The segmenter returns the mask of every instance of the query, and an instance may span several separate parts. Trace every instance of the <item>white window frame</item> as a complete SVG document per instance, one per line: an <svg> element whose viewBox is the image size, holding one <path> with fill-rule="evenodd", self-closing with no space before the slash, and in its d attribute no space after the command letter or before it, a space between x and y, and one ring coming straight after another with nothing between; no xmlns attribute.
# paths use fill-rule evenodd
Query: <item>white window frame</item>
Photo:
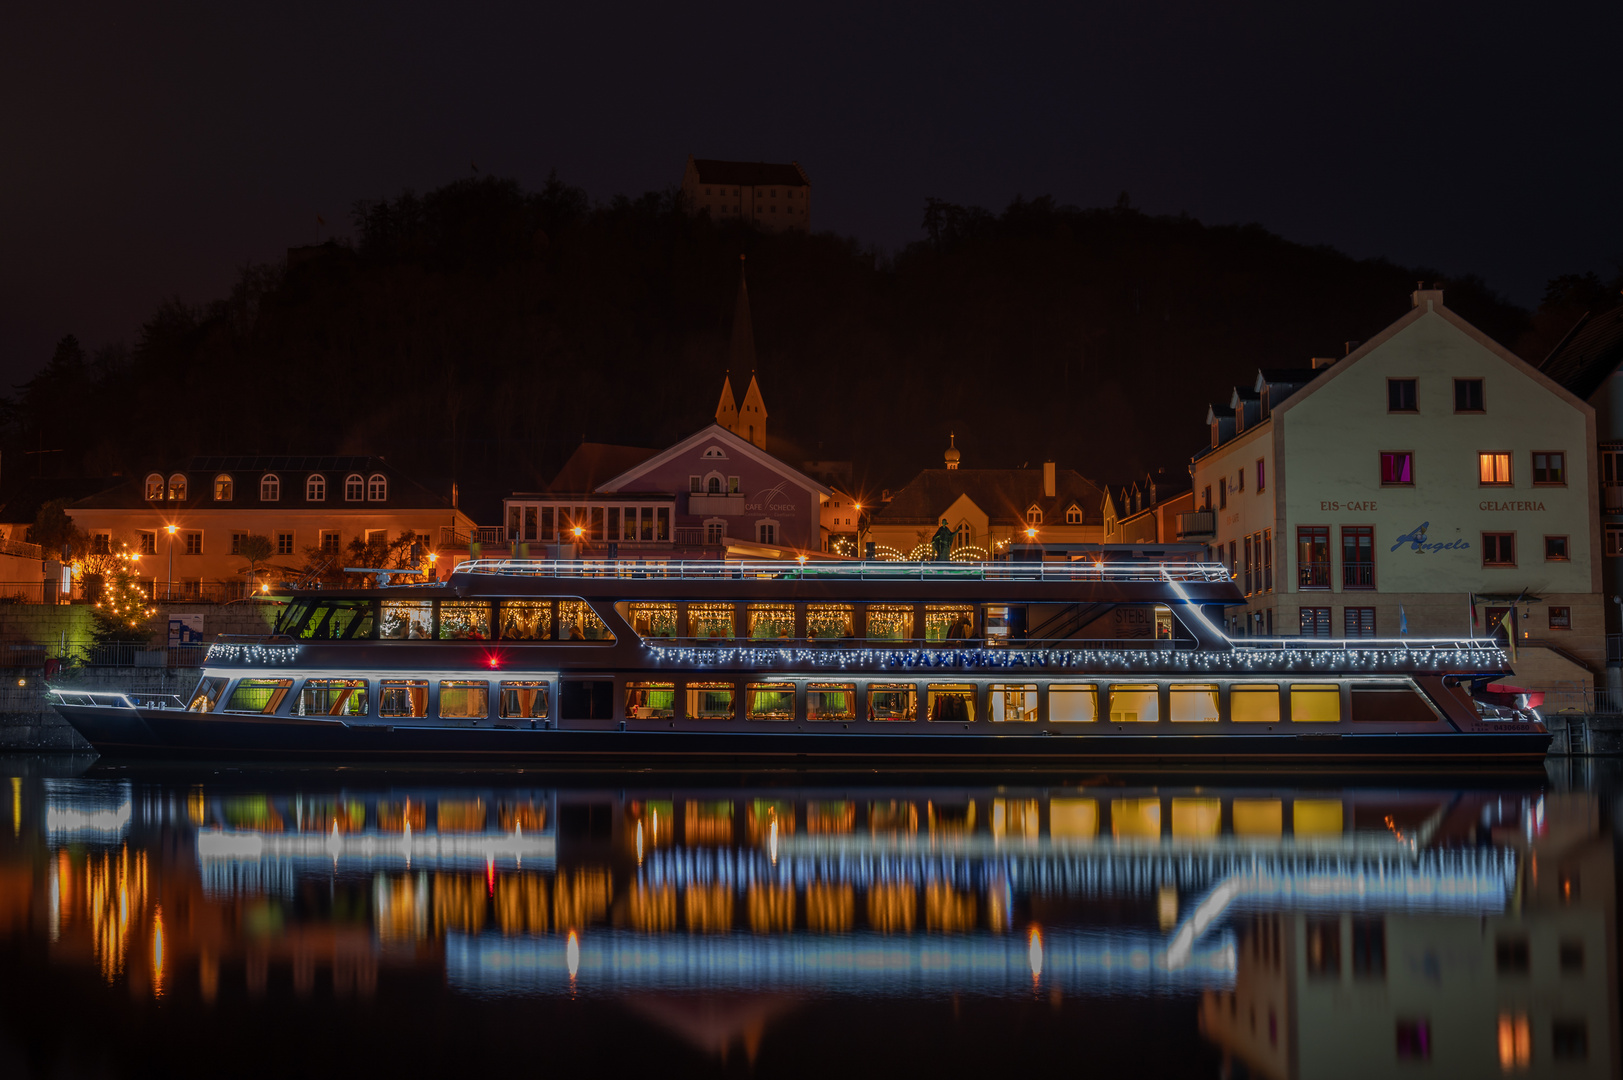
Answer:
<svg viewBox="0 0 1623 1080"><path fill-rule="evenodd" d="M1040 526L1043 522L1043 516L1041 508L1037 504L1033 504L1026 510L1026 522L1028 526Z"/></svg>
<svg viewBox="0 0 1623 1080"><path fill-rule="evenodd" d="M775 519L758 519L755 523L755 535L757 543L779 546L781 542L781 523ZM767 539L762 533L769 528L772 532L772 539Z"/></svg>
<svg viewBox="0 0 1623 1080"><path fill-rule="evenodd" d="M357 502L364 501L366 481L362 474L353 473L346 476L344 483L344 502Z"/></svg>
<svg viewBox="0 0 1623 1080"><path fill-rule="evenodd" d="M366 481L366 500L377 502L387 501L388 496L388 479L383 473L372 473Z"/></svg>
<svg viewBox="0 0 1623 1080"><path fill-rule="evenodd" d="M176 472L169 477L167 490L169 499L176 501L182 501L187 498L188 486L187 478L184 473Z"/></svg>
<svg viewBox="0 0 1623 1080"><path fill-rule="evenodd" d="M161 501L165 498L166 486L162 474L154 472L147 475L145 479L145 500L150 501Z"/></svg>
<svg viewBox="0 0 1623 1080"><path fill-rule="evenodd" d="M277 474L267 474L261 478L260 491L260 501L265 502L272 502L279 501L280 493L280 480Z"/></svg>
<svg viewBox="0 0 1623 1080"><path fill-rule="evenodd" d="M220 473L215 476L212 489L214 502L234 501L234 480L230 473Z"/></svg>
<svg viewBox="0 0 1623 1080"><path fill-rule="evenodd" d="M306 501L313 502L325 502L327 483L324 474L312 474L307 477L306 484Z"/></svg>

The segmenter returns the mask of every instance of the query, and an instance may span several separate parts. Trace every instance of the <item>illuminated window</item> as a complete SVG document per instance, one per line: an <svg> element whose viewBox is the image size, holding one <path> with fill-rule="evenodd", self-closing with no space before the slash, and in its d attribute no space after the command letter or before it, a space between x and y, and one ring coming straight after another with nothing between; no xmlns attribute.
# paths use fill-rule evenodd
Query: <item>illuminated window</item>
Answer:
<svg viewBox="0 0 1623 1080"><path fill-rule="evenodd" d="M144 496L146 500L151 501L162 500L166 491L162 474L154 473L146 477L144 488Z"/></svg>
<svg viewBox="0 0 1623 1080"><path fill-rule="evenodd" d="M214 501L233 501L234 485L231 475L222 473L217 475L214 480L213 493Z"/></svg>
<svg viewBox="0 0 1623 1080"><path fill-rule="evenodd" d="M628 682L626 686L625 714L627 719L669 719L675 716L676 685L671 682Z"/></svg>
<svg viewBox="0 0 1623 1080"><path fill-rule="evenodd" d="M422 679L409 679L389 680L381 680L379 717L419 718L427 716L428 682Z"/></svg>
<svg viewBox="0 0 1623 1080"><path fill-rule="evenodd" d="M324 476L319 474L312 474L306 479L306 500L312 502L324 501L326 492L326 480Z"/></svg>
<svg viewBox="0 0 1623 1080"><path fill-rule="evenodd" d="M856 719L855 704L855 684L821 683L810 683L807 687L807 721L851 721Z"/></svg>
<svg viewBox="0 0 1623 1080"><path fill-rule="evenodd" d="M1221 822L1221 800L1214 798L1173 798L1171 805L1171 817L1172 835L1176 838L1186 840L1214 840L1219 834Z"/></svg>
<svg viewBox="0 0 1623 1080"><path fill-rule="evenodd" d="M242 679L232 692L224 711L231 712L270 714L275 713L293 685L291 679Z"/></svg>
<svg viewBox="0 0 1623 1080"><path fill-rule="evenodd" d="M1335 836L1342 834L1344 813L1342 803L1338 800L1322 800L1298 799L1293 802L1293 831L1297 837Z"/></svg>
<svg viewBox="0 0 1623 1080"><path fill-rule="evenodd" d="M396 640L426 640L433 638L433 602L429 600L386 600L381 603L380 638Z"/></svg>
<svg viewBox="0 0 1623 1080"><path fill-rule="evenodd" d="M491 636L491 603L487 601L441 600L437 637L448 640L488 640Z"/></svg>
<svg viewBox="0 0 1623 1080"><path fill-rule="evenodd" d="M1292 684L1290 691L1291 712L1293 722L1336 722L1340 720L1340 686L1333 684Z"/></svg>
<svg viewBox="0 0 1623 1080"><path fill-rule="evenodd" d="M1531 1037L1529 1020L1525 1013L1501 1013L1498 1018L1497 1037L1499 1063L1502 1069L1525 1068L1529 1065L1531 1056Z"/></svg>
<svg viewBox="0 0 1623 1080"><path fill-rule="evenodd" d="M1545 557L1546 561L1566 561L1570 560L1568 537L1563 535L1546 535L1544 539Z"/></svg>
<svg viewBox="0 0 1623 1080"><path fill-rule="evenodd" d="M386 501L388 485L386 477L380 473L374 473L369 477L367 482L366 497L368 501Z"/></svg>
<svg viewBox="0 0 1623 1080"><path fill-rule="evenodd" d="M854 636L854 610L852 605L844 604L807 604L807 638L817 639L834 638L849 638Z"/></svg>
<svg viewBox="0 0 1623 1080"><path fill-rule="evenodd" d="M1159 688L1154 684L1113 684L1110 688L1110 720L1114 723L1157 722L1159 718Z"/></svg>
<svg viewBox="0 0 1623 1080"><path fill-rule="evenodd" d="M932 722L945 722L968 723L974 721L976 689L972 684L927 684L927 719Z"/></svg>
<svg viewBox="0 0 1623 1080"><path fill-rule="evenodd" d="M874 640L903 641L913 637L913 609L911 605L871 604L867 610L867 639Z"/></svg>
<svg viewBox="0 0 1623 1080"><path fill-rule="evenodd" d="M187 479L183 473L171 474L168 483L168 497L171 501L187 499Z"/></svg>
<svg viewBox="0 0 1623 1080"><path fill-rule="evenodd" d="M795 709L795 686L791 683L753 683L746 686L747 719L757 721L790 721L794 719Z"/></svg>
<svg viewBox="0 0 1623 1080"><path fill-rule="evenodd" d="M1236 836L1255 838L1279 838L1282 834L1283 815L1281 799L1249 799L1235 798L1232 803L1233 832Z"/></svg>
<svg viewBox="0 0 1623 1080"><path fill-rule="evenodd" d="M549 714L550 685L546 682L532 681L509 681L500 683L500 717L511 719L546 719Z"/></svg>
<svg viewBox="0 0 1623 1080"><path fill-rule="evenodd" d="M1056 840L1091 840L1097 835L1099 826L1098 801L1091 799L1075 799L1053 798L1049 803L1050 837Z"/></svg>
<svg viewBox="0 0 1623 1080"><path fill-rule="evenodd" d="M713 682L692 682L687 684L686 718L692 720L732 720L735 715L735 687L731 683Z"/></svg>
<svg viewBox="0 0 1623 1080"><path fill-rule="evenodd" d="M1113 836L1123 839L1159 840L1161 828L1161 806L1158 798L1115 799L1110 804Z"/></svg>
<svg viewBox="0 0 1623 1080"><path fill-rule="evenodd" d="M294 708L294 715L366 716L368 710L368 681L363 679L308 679L302 686Z"/></svg>
<svg viewBox="0 0 1623 1080"><path fill-rule="evenodd" d="M1401 486L1413 484L1413 453L1409 451L1388 451L1380 453L1380 483L1384 486Z"/></svg>
<svg viewBox="0 0 1623 1080"><path fill-rule="evenodd" d="M748 604L747 609L749 636L752 640L791 639L794 635L795 611L794 605L767 604Z"/></svg>
<svg viewBox="0 0 1623 1080"><path fill-rule="evenodd" d="M926 640L936 642L974 638L974 608L967 605L946 605L932 604L926 606L925 613Z"/></svg>
<svg viewBox="0 0 1623 1080"><path fill-rule="evenodd" d="M870 684L868 696L869 719L878 722L901 721L916 721L916 688L911 684L888 684L876 683Z"/></svg>
<svg viewBox="0 0 1623 1080"><path fill-rule="evenodd" d="M280 491L280 478L274 474L268 474L261 479L260 500L266 502L279 501Z"/></svg>
<svg viewBox="0 0 1623 1080"><path fill-rule="evenodd" d="M1214 684L1171 684L1169 715L1172 722L1215 722L1219 720L1218 697L1218 687Z"/></svg>
<svg viewBox="0 0 1623 1080"><path fill-rule="evenodd" d="M1097 685L1090 683L1072 684L1049 684L1049 718L1051 722L1095 722L1098 716L1098 698Z"/></svg>
<svg viewBox="0 0 1623 1080"><path fill-rule="evenodd" d="M688 607L688 635L697 639L731 639L734 635L734 605L727 603L690 603Z"/></svg>
<svg viewBox="0 0 1623 1080"><path fill-rule="evenodd" d="M993 722L1029 722L1038 720L1038 701L1036 684L992 684L989 689L990 693L989 703L990 717Z"/></svg>
<svg viewBox="0 0 1623 1080"><path fill-rule="evenodd" d="M673 603L634 603L629 605L630 620L633 631L641 637L672 638L677 637L677 606Z"/></svg>
<svg viewBox="0 0 1623 1080"><path fill-rule="evenodd" d="M550 601L509 601L501 601L499 617L500 637L504 640L550 640L552 636L552 605Z"/></svg>
<svg viewBox="0 0 1623 1080"><path fill-rule="evenodd" d="M1479 484L1489 486L1507 486L1512 484L1511 454L1507 452L1479 452Z"/></svg>
<svg viewBox="0 0 1623 1080"><path fill-rule="evenodd" d="M612 641L613 637L607 626L590 606L581 600L559 601L558 628L559 641Z"/></svg>

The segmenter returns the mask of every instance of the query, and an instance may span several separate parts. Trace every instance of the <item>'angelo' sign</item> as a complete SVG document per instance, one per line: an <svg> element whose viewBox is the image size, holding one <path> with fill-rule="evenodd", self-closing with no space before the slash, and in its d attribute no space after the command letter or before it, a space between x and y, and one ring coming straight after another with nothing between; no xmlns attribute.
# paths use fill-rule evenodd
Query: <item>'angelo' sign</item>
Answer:
<svg viewBox="0 0 1623 1080"><path fill-rule="evenodd" d="M1410 550L1417 553L1423 553L1450 550L1469 549L1471 546L1468 541L1461 539L1444 542L1428 542L1427 537L1428 522L1424 522L1409 533L1398 537L1389 551L1395 552L1406 544L1410 545Z"/></svg>

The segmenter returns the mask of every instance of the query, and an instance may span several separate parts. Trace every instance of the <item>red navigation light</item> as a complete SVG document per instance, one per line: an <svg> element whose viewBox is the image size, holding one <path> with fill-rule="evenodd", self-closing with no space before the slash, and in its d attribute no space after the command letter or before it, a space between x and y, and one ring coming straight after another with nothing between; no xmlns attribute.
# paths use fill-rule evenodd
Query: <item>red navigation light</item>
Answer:
<svg viewBox="0 0 1623 1080"><path fill-rule="evenodd" d="M499 653L493 650L487 650L485 653L485 659L488 667L495 670L501 666L501 657Z"/></svg>

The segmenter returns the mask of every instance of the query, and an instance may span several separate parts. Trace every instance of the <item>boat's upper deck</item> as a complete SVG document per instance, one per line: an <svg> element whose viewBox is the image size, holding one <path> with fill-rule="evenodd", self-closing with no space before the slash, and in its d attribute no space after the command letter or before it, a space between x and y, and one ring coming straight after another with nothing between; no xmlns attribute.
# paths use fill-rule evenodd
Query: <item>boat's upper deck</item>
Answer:
<svg viewBox="0 0 1623 1080"><path fill-rule="evenodd" d="M452 580L466 576L568 579L622 578L691 581L746 580L872 582L981 582L1120 583L1232 583L1232 575L1222 563L1154 562L1145 560L987 561L907 562L896 561L668 560L549 560L510 558L469 560L458 565Z"/></svg>

